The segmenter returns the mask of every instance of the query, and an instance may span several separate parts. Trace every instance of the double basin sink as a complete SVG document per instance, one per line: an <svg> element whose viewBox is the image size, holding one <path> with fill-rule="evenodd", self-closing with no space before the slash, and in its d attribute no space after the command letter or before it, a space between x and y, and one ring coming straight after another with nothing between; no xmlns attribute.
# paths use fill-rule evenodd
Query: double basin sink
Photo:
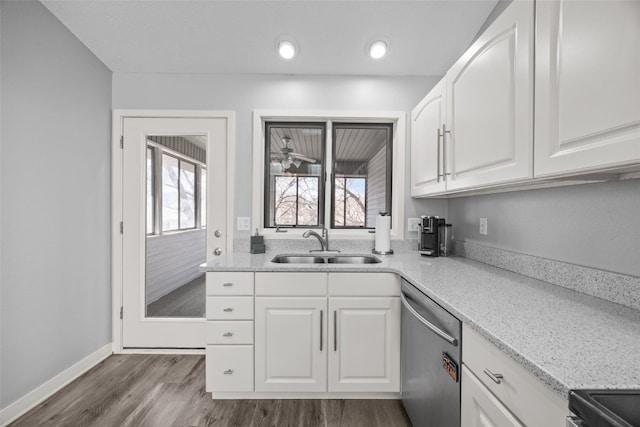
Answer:
<svg viewBox="0 0 640 427"><path fill-rule="evenodd" d="M316 254L277 255L271 261L275 263L298 264L370 264L379 263L382 261L373 255L343 255L334 253L326 254L314 253Z"/></svg>

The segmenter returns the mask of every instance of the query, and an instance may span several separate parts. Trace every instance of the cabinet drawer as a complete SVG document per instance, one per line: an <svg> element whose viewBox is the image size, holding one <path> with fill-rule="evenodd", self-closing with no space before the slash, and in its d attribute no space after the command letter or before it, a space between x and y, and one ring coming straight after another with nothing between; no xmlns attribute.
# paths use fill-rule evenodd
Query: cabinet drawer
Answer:
<svg viewBox="0 0 640 427"><path fill-rule="evenodd" d="M253 344L254 334L253 321L208 321L206 327L207 339L206 344Z"/></svg>
<svg viewBox="0 0 640 427"><path fill-rule="evenodd" d="M228 392L253 391L254 377L253 346L249 345L237 345L233 346L219 345L208 345L206 349L206 392Z"/></svg>
<svg viewBox="0 0 640 427"><path fill-rule="evenodd" d="M254 289L254 273L250 272L211 272L206 274L206 285L207 295L253 295Z"/></svg>
<svg viewBox="0 0 640 427"><path fill-rule="evenodd" d="M208 296L206 302L206 314L208 320L253 320L253 297L235 297L213 296Z"/></svg>
<svg viewBox="0 0 640 427"><path fill-rule="evenodd" d="M327 273L307 273L286 272L282 273L255 273L255 291L256 295L274 296L326 296L327 290Z"/></svg>
<svg viewBox="0 0 640 427"><path fill-rule="evenodd" d="M567 402L544 385L537 379L496 347L466 325L463 325L462 348L463 352L462 361L490 391L519 419L526 425L564 426L568 410ZM503 375L499 384L493 381L485 371L486 370L490 373Z"/></svg>
<svg viewBox="0 0 640 427"><path fill-rule="evenodd" d="M525 427L477 378L467 367L463 365L461 373L461 426L482 426Z"/></svg>
<svg viewBox="0 0 640 427"><path fill-rule="evenodd" d="M379 296L399 296L401 284L400 277L393 273L329 273L329 296L366 296L370 297Z"/></svg>

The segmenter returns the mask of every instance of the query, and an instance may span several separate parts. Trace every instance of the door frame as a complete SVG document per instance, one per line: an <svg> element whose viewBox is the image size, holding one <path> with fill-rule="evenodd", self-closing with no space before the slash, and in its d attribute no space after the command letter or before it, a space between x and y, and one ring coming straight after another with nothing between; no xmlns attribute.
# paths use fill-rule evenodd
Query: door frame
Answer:
<svg viewBox="0 0 640 427"><path fill-rule="evenodd" d="M111 238L112 326L112 352L120 353L204 353L204 350L164 349L123 349L122 343L123 329L123 323L120 317L123 300L123 268L122 264L123 248L123 240L120 227L123 216L123 153L121 143L125 118L223 118L227 120L226 162L228 166L226 193L226 242L227 252L233 249L234 175L228 171L234 170L235 150L235 111L201 110L146 110L114 109L112 113L111 164Z"/></svg>

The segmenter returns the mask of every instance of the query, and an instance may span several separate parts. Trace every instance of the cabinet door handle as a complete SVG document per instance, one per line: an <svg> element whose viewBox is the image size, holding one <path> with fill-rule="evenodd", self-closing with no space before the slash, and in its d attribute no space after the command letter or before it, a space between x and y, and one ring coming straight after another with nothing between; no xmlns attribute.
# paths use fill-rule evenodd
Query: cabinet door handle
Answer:
<svg viewBox="0 0 640 427"><path fill-rule="evenodd" d="M223 374L226 375L231 375L233 374L233 370L232 369L228 369L224 371Z"/></svg>
<svg viewBox="0 0 640 427"><path fill-rule="evenodd" d="M443 135L440 128L438 128L437 131L437 183L439 183L441 179L445 175L440 173L441 167L440 169L441 148L441 141L443 137Z"/></svg>
<svg viewBox="0 0 640 427"><path fill-rule="evenodd" d="M442 165L443 177L445 177L451 175L451 173L446 171L447 162L446 161L446 139L445 135L447 134L451 135L451 130L447 130L445 124L443 124L442 127L442 149L443 167Z"/></svg>
<svg viewBox="0 0 640 427"><path fill-rule="evenodd" d="M225 308L222 310L225 312L232 312L233 310L233 308L229 307Z"/></svg>
<svg viewBox="0 0 640 427"><path fill-rule="evenodd" d="M225 283L223 283L223 287L229 287L233 286L233 283L229 282Z"/></svg>
<svg viewBox="0 0 640 427"><path fill-rule="evenodd" d="M227 332L222 335L225 337L232 337L233 335L233 333L231 332Z"/></svg>
<svg viewBox="0 0 640 427"><path fill-rule="evenodd" d="M324 351L323 350L323 310L320 310L320 352Z"/></svg>
<svg viewBox="0 0 640 427"><path fill-rule="evenodd" d="M484 373L494 382L497 384L501 384L503 377L503 375L498 373L495 374L493 373L488 369L484 369Z"/></svg>
<svg viewBox="0 0 640 427"><path fill-rule="evenodd" d="M334 351L337 351L337 310L334 310Z"/></svg>

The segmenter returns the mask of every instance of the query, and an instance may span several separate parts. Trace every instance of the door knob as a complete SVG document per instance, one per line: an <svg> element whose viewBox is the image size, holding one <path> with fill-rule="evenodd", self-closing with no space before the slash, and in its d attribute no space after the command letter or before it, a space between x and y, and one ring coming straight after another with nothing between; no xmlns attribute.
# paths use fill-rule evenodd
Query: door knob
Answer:
<svg viewBox="0 0 640 427"><path fill-rule="evenodd" d="M219 238L220 237L222 236L222 232L219 230L215 230L214 232L214 236Z"/></svg>
<svg viewBox="0 0 640 427"><path fill-rule="evenodd" d="M213 252L213 253L215 256L219 256L222 255L222 249L220 248L215 248Z"/></svg>

